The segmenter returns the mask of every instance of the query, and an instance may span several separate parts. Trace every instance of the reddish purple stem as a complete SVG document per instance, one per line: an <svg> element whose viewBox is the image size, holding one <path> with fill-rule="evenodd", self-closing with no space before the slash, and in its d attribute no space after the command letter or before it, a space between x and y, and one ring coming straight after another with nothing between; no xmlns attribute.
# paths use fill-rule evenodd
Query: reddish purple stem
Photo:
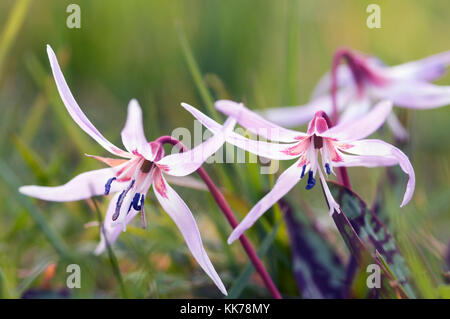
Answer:
<svg viewBox="0 0 450 319"><path fill-rule="evenodd" d="M276 299L282 299L282 297L276 286L268 273L264 265L246 236L242 234L239 239L245 251L264 283L271 296ZM239 224L225 198L204 169L201 166L197 171L198 174L207 186L217 204L222 211L232 228L235 229ZM169 136L162 136L155 141L163 144L167 143L179 147L181 151L188 151L187 147L183 145L180 141Z"/></svg>

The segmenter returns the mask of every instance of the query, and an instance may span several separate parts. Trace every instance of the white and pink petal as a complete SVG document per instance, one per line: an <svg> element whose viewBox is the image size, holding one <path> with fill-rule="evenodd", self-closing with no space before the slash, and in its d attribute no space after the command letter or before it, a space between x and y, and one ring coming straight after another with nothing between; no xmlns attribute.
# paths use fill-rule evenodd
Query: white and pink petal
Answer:
<svg viewBox="0 0 450 319"><path fill-rule="evenodd" d="M230 244L237 239L249 228L271 207L283 197L300 181L301 177L305 172L299 164L299 160L291 166L280 175L271 191L260 200L250 211L240 223L232 232L228 239L228 243Z"/></svg>
<svg viewBox="0 0 450 319"><path fill-rule="evenodd" d="M202 240L195 219L190 210L181 198L170 186L166 181L159 170L156 170L154 178L154 192L162 207L175 223L179 229L183 236L189 249L194 257L202 268L213 281L219 289L224 295L227 295L226 289L219 276L213 266L203 246Z"/></svg>
<svg viewBox="0 0 450 319"><path fill-rule="evenodd" d="M359 159L345 160L339 165L346 166L365 166L369 167L384 166L388 166L398 164L401 168L409 177L405 192L401 206L406 205L411 199L413 195L415 187L415 174L411 163L406 155L400 150L394 146L383 141L373 139L375 140L363 140L351 142L352 147L348 148L346 152L357 155L361 155Z"/></svg>
<svg viewBox="0 0 450 319"><path fill-rule="evenodd" d="M154 160L156 156L153 151L144 134L143 121L142 110L137 100L133 99L129 102L128 109L127 119L125 125L121 133L122 141L127 150L131 153L137 156L141 155L146 159L150 161Z"/></svg>
<svg viewBox="0 0 450 319"><path fill-rule="evenodd" d="M228 100L220 100L215 102L215 106L219 111L228 116L235 118L239 124L251 132L271 141L286 142L292 142L307 135L304 133L292 130L286 129L263 118L263 117L244 106L244 104Z"/></svg>
<svg viewBox="0 0 450 319"><path fill-rule="evenodd" d="M173 176L186 176L196 171L208 158L219 150L225 142L228 134L232 131L236 123L236 120L229 118L224 124L220 131L219 131L207 140L188 151L176 154L172 154L164 157L156 163L166 173Z"/></svg>
<svg viewBox="0 0 450 319"><path fill-rule="evenodd" d="M73 119L83 130L108 151L115 155L127 158L131 155L117 147L107 140L96 128L89 120L83 112L74 98L68 86L58 63L56 56L51 47L47 44L47 51L52 71L60 96L67 110Z"/></svg>
<svg viewBox="0 0 450 319"><path fill-rule="evenodd" d="M23 194L44 200L51 201L61 202L82 200L92 197L92 196L103 195L105 191L105 185L108 181L110 179L114 177L117 171L117 167L113 168L107 168L85 172L75 177L64 185L51 187L31 185L19 187L19 191ZM115 192L124 187L122 183L115 181L111 185L110 192Z"/></svg>

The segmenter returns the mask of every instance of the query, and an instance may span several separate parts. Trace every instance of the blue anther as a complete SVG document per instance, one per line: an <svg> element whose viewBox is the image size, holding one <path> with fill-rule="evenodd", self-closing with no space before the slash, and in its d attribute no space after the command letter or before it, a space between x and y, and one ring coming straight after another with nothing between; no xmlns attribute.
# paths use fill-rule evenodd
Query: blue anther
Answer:
<svg viewBox="0 0 450 319"><path fill-rule="evenodd" d="M325 164L326 172L329 176L331 174L331 170L329 164L327 163Z"/></svg>
<svg viewBox="0 0 450 319"><path fill-rule="evenodd" d="M120 211L120 209L123 199L122 199L125 193L125 189L119 196L117 201L116 203L116 207L114 215L113 213L112 220L114 221L118 218Z"/></svg>
<svg viewBox="0 0 450 319"><path fill-rule="evenodd" d="M114 221L118 218L120 213L120 209L123 203L124 198L133 186L135 182L136 181L132 180L128 187L119 195L116 205L115 213L113 214L112 219Z"/></svg>
<svg viewBox="0 0 450 319"><path fill-rule="evenodd" d="M313 176L313 172L311 171L309 171L308 180L307 184L305 188L307 189L305 190L309 190L312 189L315 185L316 181Z"/></svg>
<svg viewBox="0 0 450 319"><path fill-rule="evenodd" d="M140 193L136 193L134 197L132 202L132 206L136 211L140 211L141 210L141 206L139 205L139 201L141 197L141 194Z"/></svg>
<svg viewBox="0 0 450 319"><path fill-rule="evenodd" d="M303 165L302 169L301 178L303 178L305 174L306 167L306 163L305 165Z"/></svg>
<svg viewBox="0 0 450 319"><path fill-rule="evenodd" d="M109 179L108 180L105 185L105 190L104 195L108 195L110 193L111 185L114 180L116 180L116 177L113 177Z"/></svg>

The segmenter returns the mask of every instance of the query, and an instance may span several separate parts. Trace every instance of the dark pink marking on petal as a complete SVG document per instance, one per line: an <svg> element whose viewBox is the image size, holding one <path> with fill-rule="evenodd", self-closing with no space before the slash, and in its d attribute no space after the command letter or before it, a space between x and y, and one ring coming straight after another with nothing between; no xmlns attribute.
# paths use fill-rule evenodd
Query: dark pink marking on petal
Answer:
<svg viewBox="0 0 450 319"><path fill-rule="evenodd" d="M314 117L310 122L308 126L308 131L306 132L310 135L311 135L317 132L318 134L322 133L328 130L328 125L326 120L324 117L325 112L321 111L319 111L315 113Z"/></svg>
<svg viewBox="0 0 450 319"><path fill-rule="evenodd" d="M318 133L322 133L329 129L326 121L322 116L321 118L317 118L315 123L316 125L316 130Z"/></svg>
<svg viewBox="0 0 450 319"><path fill-rule="evenodd" d="M342 162L343 160L342 158L337 151L335 146L334 146L333 142L328 139L325 139L325 142L330 155L332 161L335 162Z"/></svg>
<svg viewBox="0 0 450 319"><path fill-rule="evenodd" d="M302 141L295 145L286 149L280 151L282 152L282 153L293 156L299 155L305 152L308 147L309 147L310 140L308 137L306 140L306 138L302 140Z"/></svg>
<svg viewBox="0 0 450 319"><path fill-rule="evenodd" d="M168 165L162 164L156 164L160 169L166 172L169 172L170 171L170 167Z"/></svg>
<svg viewBox="0 0 450 319"><path fill-rule="evenodd" d="M154 184L155 189L162 197L167 198L167 188L161 174L162 174L160 170L156 170L155 172L153 186Z"/></svg>

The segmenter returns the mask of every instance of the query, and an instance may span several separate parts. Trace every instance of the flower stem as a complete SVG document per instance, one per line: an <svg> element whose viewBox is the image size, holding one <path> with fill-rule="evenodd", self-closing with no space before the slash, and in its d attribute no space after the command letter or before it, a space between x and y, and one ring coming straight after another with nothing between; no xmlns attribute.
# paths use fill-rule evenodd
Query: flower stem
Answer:
<svg viewBox="0 0 450 319"><path fill-rule="evenodd" d="M267 289L273 298L278 299L283 299L275 284L266 270L264 265L246 236L242 234L239 239L245 251L253 265L263 281ZM207 186L211 194L233 229L235 229L239 224L225 198L219 189L214 183L205 170L201 166L197 171L198 174ZM179 147L181 151L188 151L187 147L183 145L180 141L169 136L162 136L155 141L163 144L167 143Z"/></svg>

